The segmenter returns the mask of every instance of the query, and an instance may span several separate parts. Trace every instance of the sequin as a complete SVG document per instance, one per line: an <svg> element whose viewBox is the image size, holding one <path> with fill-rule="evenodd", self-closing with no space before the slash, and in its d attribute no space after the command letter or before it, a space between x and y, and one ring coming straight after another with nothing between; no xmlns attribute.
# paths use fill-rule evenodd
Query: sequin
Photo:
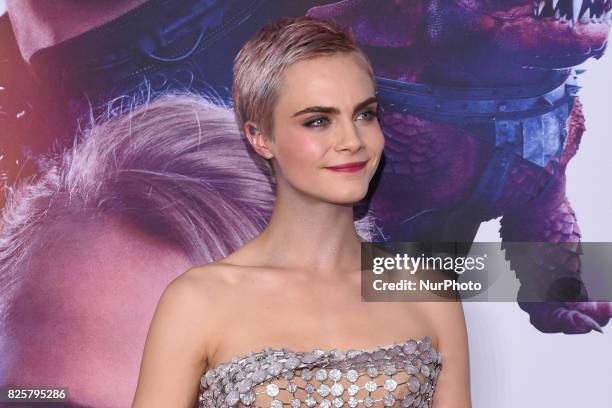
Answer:
<svg viewBox="0 0 612 408"><path fill-rule="evenodd" d="M424 384L421 384L419 392L421 394L425 394L427 391L427 383L422 383Z"/></svg>
<svg viewBox="0 0 612 408"><path fill-rule="evenodd" d="M255 401L256 397L255 393L251 390L248 391L240 395L240 401L245 405L250 405Z"/></svg>
<svg viewBox="0 0 612 408"><path fill-rule="evenodd" d="M308 396L304 401L308 407L314 407L316 405L316 401L312 396Z"/></svg>
<svg viewBox="0 0 612 408"><path fill-rule="evenodd" d="M267 373L265 370L259 369L253 374L252 378L255 383L260 383L264 381L267 377Z"/></svg>
<svg viewBox="0 0 612 408"><path fill-rule="evenodd" d="M409 374L417 374L419 373L419 369L415 367L413 363L411 361L404 366L404 370Z"/></svg>
<svg viewBox="0 0 612 408"><path fill-rule="evenodd" d="M299 366L300 362L299 358L295 357L291 357L284 363L284 367L288 369L288 370L292 370Z"/></svg>
<svg viewBox="0 0 612 408"><path fill-rule="evenodd" d="M395 403L395 399L393 395L391 394L385 394L383 398L383 402L384 406L389 407L393 406Z"/></svg>
<svg viewBox="0 0 612 408"><path fill-rule="evenodd" d="M436 353L433 349L428 349L426 352L422 353L421 358L423 364L429 364L437 358Z"/></svg>
<svg viewBox="0 0 612 408"><path fill-rule="evenodd" d="M422 365L421 368L421 372L425 377L429 377L430 373L430 369L429 366L425 365Z"/></svg>
<svg viewBox="0 0 612 408"><path fill-rule="evenodd" d="M252 380L248 378L243 380L238 383L236 388L239 393L245 393L251 389L252 384Z"/></svg>
<svg viewBox="0 0 612 408"><path fill-rule="evenodd" d="M385 375L391 376L395 375L397 372L397 368L392 365L386 365L383 371Z"/></svg>
<svg viewBox="0 0 612 408"><path fill-rule="evenodd" d="M314 384L310 383L307 383L304 388L307 393L312 394L314 391L315 393L315 388Z"/></svg>
<svg viewBox="0 0 612 408"><path fill-rule="evenodd" d="M335 349L326 352L320 349L302 353L284 349L265 349L260 352L248 352L243 358L233 357L230 363L222 363L204 373L200 380L200 393L198 397L198 408L229 407L247 406L255 408L314 407L332 408L387 407L393 406L430 408L433 394L441 367L441 355L433 348L430 338L425 337L419 341L409 340L405 343L379 347L372 350L349 350L345 352ZM385 394L375 398L369 395L358 396L361 389L370 392L383 390ZM262 398L273 398L260 401L260 393Z"/></svg>
<svg viewBox="0 0 612 408"><path fill-rule="evenodd" d="M323 380L327 379L327 371L324 369L320 369L316 371L315 376L316 380L321 381L325 381Z"/></svg>
<svg viewBox="0 0 612 408"><path fill-rule="evenodd" d="M323 397L325 397L330 394L331 391L329 386L326 384L321 384L317 389L317 393Z"/></svg>
<svg viewBox="0 0 612 408"><path fill-rule="evenodd" d="M413 392L414 393L418 392L418 391L420 387L420 382L417 377L411 375L407 382L409 391Z"/></svg>
<svg viewBox="0 0 612 408"><path fill-rule="evenodd" d="M293 393L297 391L297 386L296 384L292 382L288 382L286 388L288 392Z"/></svg>
<svg viewBox="0 0 612 408"><path fill-rule="evenodd" d="M390 378L390 379L385 380L384 384L384 388L388 391L390 392L394 391L397 387L397 381L393 380L395 379Z"/></svg>
<svg viewBox="0 0 612 408"><path fill-rule="evenodd" d="M417 342L413 340L409 340L403 347L403 350L405 354L410 354L414 353L417 349Z"/></svg>
<svg viewBox="0 0 612 408"><path fill-rule="evenodd" d="M376 390L377 386L376 382L371 380L365 384L365 389L370 392L374 392Z"/></svg>
<svg viewBox="0 0 612 408"><path fill-rule="evenodd" d="M240 395L239 394L237 391L230 391L227 395L225 399L226 403L231 406L232 405L236 404L239 400Z"/></svg>
<svg viewBox="0 0 612 408"><path fill-rule="evenodd" d="M402 401L400 405L402 408L406 408L412 406L415 398L416 397L412 394L407 395Z"/></svg>
<svg viewBox="0 0 612 408"><path fill-rule="evenodd" d="M353 396L357 394L359 390L359 386L358 386L355 384L350 384L347 390L348 394L351 396Z"/></svg>
<svg viewBox="0 0 612 408"><path fill-rule="evenodd" d="M372 359L376 361L378 360L382 360L386 357L387 353L387 351L382 349L380 350L378 350L373 353L372 354Z"/></svg>
<svg viewBox="0 0 612 408"><path fill-rule="evenodd" d="M273 362L268 369L268 372L273 376L277 376L281 371L283 367L283 365L282 364L278 362Z"/></svg>
<svg viewBox="0 0 612 408"><path fill-rule="evenodd" d="M278 395L280 390L279 389L278 385L274 383L273 383L266 385L266 394L271 397L274 397Z"/></svg>
<svg viewBox="0 0 612 408"><path fill-rule="evenodd" d="M301 378L307 381L311 380L312 378L312 374L311 370L307 369L303 369L301 373Z"/></svg>
<svg viewBox="0 0 612 408"><path fill-rule="evenodd" d="M421 352L427 351L430 345L429 338L425 337L418 345L418 350Z"/></svg>
<svg viewBox="0 0 612 408"><path fill-rule="evenodd" d="M359 374L356 370L352 369L350 369L347 373L346 375L347 379L351 382L355 382L357 379L359 375Z"/></svg>
<svg viewBox="0 0 612 408"><path fill-rule="evenodd" d="M341 371L338 369L333 369L329 371L329 378L334 381L339 381L341 378Z"/></svg>
<svg viewBox="0 0 612 408"><path fill-rule="evenodd" d="M331 387L331 393L335 396L340 396L343 394L344 390L344 386L340 383L334 383Z"/></svg>
<svg viewBox="0 0 612 408"><path fill-rule="evenodd" d="M318 358L317 354L313 351L304 355L302 358L302 362L306 364L310 364L315 362L319 359Z"/></svg>

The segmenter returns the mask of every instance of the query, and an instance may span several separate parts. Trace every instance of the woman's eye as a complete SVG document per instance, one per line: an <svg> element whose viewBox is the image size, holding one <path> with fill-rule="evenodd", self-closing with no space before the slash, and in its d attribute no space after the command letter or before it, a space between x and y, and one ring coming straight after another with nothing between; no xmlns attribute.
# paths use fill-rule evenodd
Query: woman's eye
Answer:
<svg viewBox="0 0 612 408"><path fill-rule="evenodd" d="M369 121L376 119L378 116L376 112L377 111L369 110L368 111L362 112L360 115L360 116L365 114L366 116L366 120Z"/></svg>
<svg viewBox="0 0 612 408"><path fill-rule="evenodd" d="M325 123L329 120L327 118L323 117L319 117L305 123L304 126L309 127L314 127L314 128L318 127L322 127L324 123Z"/></svg>

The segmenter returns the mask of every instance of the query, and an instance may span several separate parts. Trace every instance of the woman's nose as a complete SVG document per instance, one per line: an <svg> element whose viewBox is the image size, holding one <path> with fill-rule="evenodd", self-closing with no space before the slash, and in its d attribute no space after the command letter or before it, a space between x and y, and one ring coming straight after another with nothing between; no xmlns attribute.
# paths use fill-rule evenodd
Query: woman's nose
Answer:
<svg viewBox="0 0 612 408"><path fill-rule="evenodd" d="M337 145L337 150L351 150L351 151L360 149L364 144L363 140L356 125L351 121L348 123L339 130L339 139Z"/></svg>

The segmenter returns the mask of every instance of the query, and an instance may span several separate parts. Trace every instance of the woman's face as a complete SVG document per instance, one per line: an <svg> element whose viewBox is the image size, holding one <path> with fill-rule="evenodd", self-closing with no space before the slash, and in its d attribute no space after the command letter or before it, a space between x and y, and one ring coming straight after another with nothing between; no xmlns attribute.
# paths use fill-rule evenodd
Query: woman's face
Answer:
<svg viewBox="0 0 612 408"><path fill-rule="evenodd" d="M282 184L287 184L307 195L326 201L341 204L355 203L366 195L369 183L377 168L384 146L384 138L377 119L377 102L375 98L375 88L363 62L354 53L340 53L332 55L313 58L293 64L285 70L278 100L273 112L273 140L270 146L276 162L276 177L280 189Z"/></svg>

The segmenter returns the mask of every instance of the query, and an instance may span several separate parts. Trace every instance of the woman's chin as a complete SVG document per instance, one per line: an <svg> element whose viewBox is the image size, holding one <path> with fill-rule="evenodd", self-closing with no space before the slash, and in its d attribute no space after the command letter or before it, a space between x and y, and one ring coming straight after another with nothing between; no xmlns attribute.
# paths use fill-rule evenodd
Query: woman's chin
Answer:
<svg viewBox="0 0 612 408"><path fill-rule="evenodd" d="M343 191L336 191L329 195L329 201L337 204L341 204L352 205L362 200L366 196L367 192L367 187L365 188L361 188L347 189Z"/></svg>

